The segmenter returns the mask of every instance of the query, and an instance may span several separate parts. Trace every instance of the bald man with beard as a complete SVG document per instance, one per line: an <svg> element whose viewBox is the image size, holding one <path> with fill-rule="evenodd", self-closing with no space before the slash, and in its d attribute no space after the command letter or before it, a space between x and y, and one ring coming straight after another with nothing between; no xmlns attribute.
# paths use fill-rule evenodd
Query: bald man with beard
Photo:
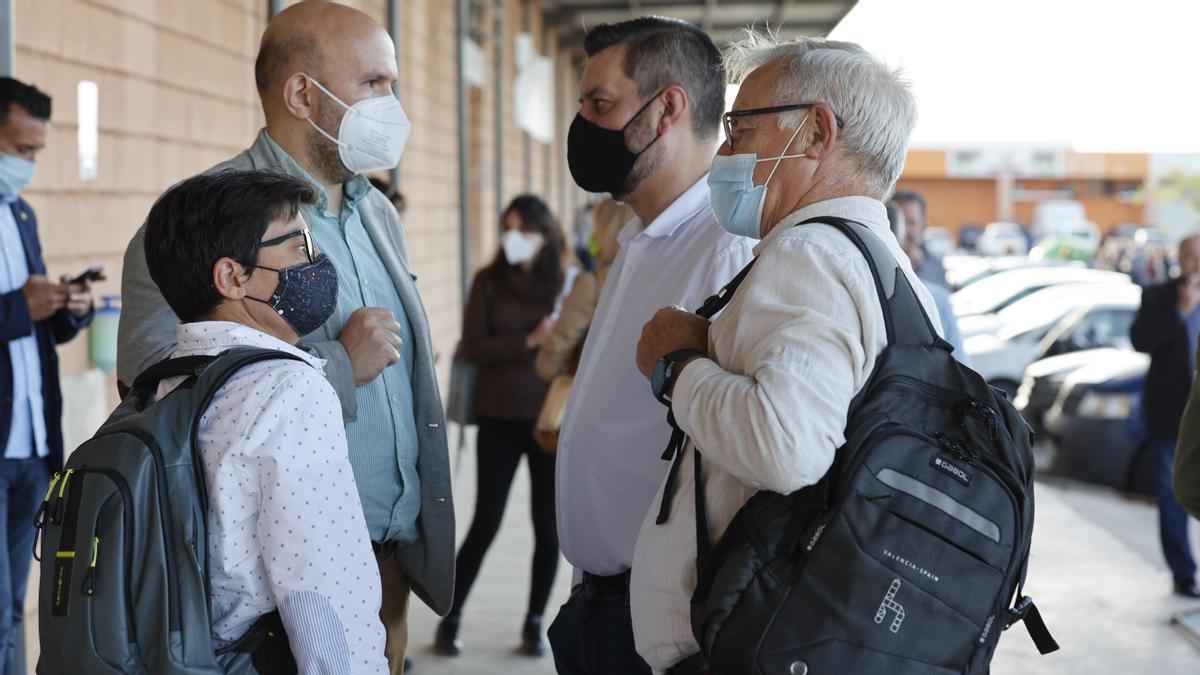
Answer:
<svg viewBox="0 0 1200 675"><path fill-rule="evenodd" d="M248 150L208 171L265 169L301 178L316 188L317 201L300 209L318 248L330 257L339 272L337 311L320 329L302 337L298 346L323 360L325 375L339 396L354 475L379 569L382 589L380 617L386 629L386 653L391 673L403 673L409 589L442 616L449 610L453 588L454 521L444 423L427 320L410 268L403 229L394 206L361 173L396 166L407 136L408 121L390 89L397 78L394 45L387 32L368 15L333 2L310 0L289 7L270 22L262 38L254 72L266 123ZM123 307L119 336L118 375L124 385L132 384L140 371L173 353L178 322L149 275L145 259L143 227L127 248L122 285ZM319 508L320 492L312 494L314 508ZM272 275L278 270L254 269Z"/></svg>

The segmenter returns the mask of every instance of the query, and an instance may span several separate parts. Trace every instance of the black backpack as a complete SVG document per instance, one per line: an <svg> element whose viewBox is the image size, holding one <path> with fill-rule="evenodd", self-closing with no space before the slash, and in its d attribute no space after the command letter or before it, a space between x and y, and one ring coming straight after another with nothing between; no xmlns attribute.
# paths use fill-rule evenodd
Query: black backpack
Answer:
<svg viewBox="0 0 1200 675"><path fill-rule="evenodd" d="M34 522L41 535L40 559L39 626L41 652L37 667L38 675L113 673L169 675L296 673L296 667L278 611L260 617L240 639L216 651L212 641L207 525L208 499L204 471L194 443L201 418L220 387L241 368L263 360L298 358L276 350L240 347L216 356L190 356L161 362L140 374L128 395L94 436L71 454L61 475L56 473ZM168 395L150 404L160 380L183 375L188 378Z"/></svg>
<svg viewBox="0 0 1200 675"><path fill-rule="evenodd" d="M801 222L833 225L860 249L872 270L886 323L888 346L877 358L872 376L850 405L844 443L822 481L787 495L761 490L736 515L715 547L709 540L700 452L694 452L699 579L692 600L692 627L702 652L696 658L721 675L811 674L904 675L987 673L1001 631L1022 619L1042 654L1058 649L1031 600L1023 594L1033 523L1032 431L1001 392L952 357L952 347L938 336L906 277L884 243L858 222L826 217ZM658 521L667 519L686 436L676 427L664 459L673 459ZM724 308L753 265L754 261L697 312L707 318Z"/></svg>

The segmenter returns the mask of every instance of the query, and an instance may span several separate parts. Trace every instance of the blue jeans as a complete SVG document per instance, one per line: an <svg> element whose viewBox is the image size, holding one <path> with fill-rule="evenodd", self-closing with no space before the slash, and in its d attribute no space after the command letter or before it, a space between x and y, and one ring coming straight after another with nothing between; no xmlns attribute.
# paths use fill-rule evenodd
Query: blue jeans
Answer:
<svg viewBox="0 0 1200 675"><path fill-rule="evenodd" d="M13 675L15 641L23 638L22 625L25 593L31 562L34 537L33 517L46 491L49 478L46 460L42 458L22 459L0 459L0 549L7 550L7 555L0 555L0 651L0 660L4 675Z"/></svg>
<svg viewBox="0 0 1200 675"><path fill-rule="evenodd" d="M1189 584L1194 583L1197 566L1191 551L1188 533L1188 516L1177 500L1173 491L1172 479L1175 450L1175 440L1159 439L1150 442L1158 462L1157 481L1157 497L1159 513L1160 535L1164 556L1176 582Z"/></svg>
<svg viewBox="0 0 1200 675"><path fill-rule="evenodd" d="M558 675L650 675L651 670L636 652L628 598L620 595L595 593L581 587L562 607L548 631L548 636Z"/></svg>

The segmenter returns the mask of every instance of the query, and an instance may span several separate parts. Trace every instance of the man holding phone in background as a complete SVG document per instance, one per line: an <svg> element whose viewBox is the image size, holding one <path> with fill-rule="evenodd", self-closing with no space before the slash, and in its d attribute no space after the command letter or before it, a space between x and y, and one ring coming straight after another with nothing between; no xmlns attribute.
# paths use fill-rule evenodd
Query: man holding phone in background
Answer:
<svg viewBox="0 0 1200 675"><path fill-rule="evenodd" d="M1131 331L1131 338L1134 348L1151 356L1150 368L1145 381L1142 407L1148 449L1153 452L1157 463L1156 488L1159 511L1160 536L1165 559L1173 574L1175 594L1191 598L1200 597L1200 590L1195 581L1197 567L1190 546L1188 534L1188 516L1174 494L1172 487L1172 471L1180 425L1196 368L1196 355L1200 340L1200 234L1182 239L1178 248L1179 277L1159 285L1147 287Z"/></svg>
<svg viewBox="0 0 1200 675"><path fill-rule="evenodd" d="M44 148L52 100L38 89L11 78L0 77L0 331L7 348L0 360L0 525L0 576L0 666L5 674L13 672L13 645L23 613L24 595L32 553L33 515L47 487L49 472L61 469L63 456L61 425L62 406L56 346L71 339L91 321L93 312L89 281L103 278L95 268L74 281L64 277L58 284L47 278L33 210L19 195L34 175L36 155Z"/></svg>

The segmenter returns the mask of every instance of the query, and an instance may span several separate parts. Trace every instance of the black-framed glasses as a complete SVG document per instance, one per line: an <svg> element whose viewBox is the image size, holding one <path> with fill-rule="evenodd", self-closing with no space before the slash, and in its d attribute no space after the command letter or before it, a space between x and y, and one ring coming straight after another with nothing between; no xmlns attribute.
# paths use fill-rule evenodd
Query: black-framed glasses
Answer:
<svg viewBox="0 0 1200 675"><path fill-rule="evenodd" d="M308 227L304 227L300 229L268 240L261 241L252 249L256 252L264 248L278 245L296 237L303 236L305 252L309 262L314 262L314 249L310 231Z"/></svg>
<svg viewBox="0 0 1200 675"><path fill-rule="evenodd" d="M804 104L791 104L759 108L752 108L726 112L722 117L725 138L731 149L734 145L732 122L735 118L748 117L812 109L816 104L811 103ZM835 113L834 117L840 130L844 127L843 120Z"/></svg>

